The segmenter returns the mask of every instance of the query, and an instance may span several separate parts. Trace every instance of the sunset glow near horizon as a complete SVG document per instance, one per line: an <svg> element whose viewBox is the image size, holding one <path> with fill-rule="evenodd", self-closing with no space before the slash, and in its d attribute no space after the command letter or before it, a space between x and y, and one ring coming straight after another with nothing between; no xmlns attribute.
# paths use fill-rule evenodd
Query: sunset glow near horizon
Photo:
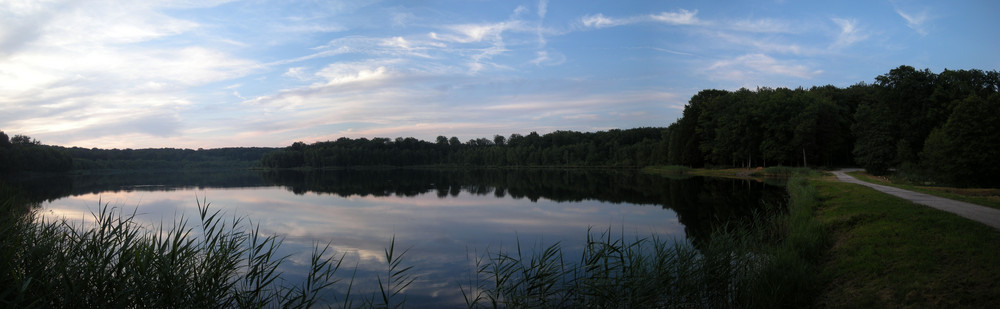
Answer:
<svg viewBox="0 0 1000 309"><path fill-rule="evenodd" d="M340 138L411 137L431 141L438 135L467 139L536 131L542 134L558 130L589 131L668 125L677 119L689 98L702 89L774 87L848 86L869 81L902 64L938 72L944 69L1000 70L999 1L742 1L738 3L695 1L136 1L0 1L0 129L9 135L24 134L51 145L109 148L207 148L249 146L286 146L296 141L313 142Z"/></svg>

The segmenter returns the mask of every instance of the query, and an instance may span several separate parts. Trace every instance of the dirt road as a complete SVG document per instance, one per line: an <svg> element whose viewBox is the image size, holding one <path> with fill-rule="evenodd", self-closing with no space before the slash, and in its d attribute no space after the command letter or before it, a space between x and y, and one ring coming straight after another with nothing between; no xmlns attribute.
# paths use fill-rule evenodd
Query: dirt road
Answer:
<svg viewBox="0 0 1000 309"><path fill-rule="evenodd" d="M845 169L832 172L840 181L845 182L858 184L872 188L879 191L923 205L953 213L958 215L987 225L1000 230L1000 210L986 207L969 203L934 196L893 187L864 182L846 174L846 172L855 171L861 169Z"/></svg>

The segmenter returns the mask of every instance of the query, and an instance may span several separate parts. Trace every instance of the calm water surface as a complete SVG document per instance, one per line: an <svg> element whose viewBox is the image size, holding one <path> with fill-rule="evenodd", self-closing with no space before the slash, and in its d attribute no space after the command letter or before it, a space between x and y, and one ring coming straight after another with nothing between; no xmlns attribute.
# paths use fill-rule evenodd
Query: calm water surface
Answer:
<svg viewBox="0 0 1000 309"><path fill-rule="evenodd" d="M568 261L574 261L585 244L588 228L597 233L609 229L616 235L624 233L627 238L652 236L696 243L721 222L742 219L755 209L783 203L784 189L752 180L701 178L672 179L629 171L558 170L339 170L314 172L185 172L75 176L26 181L42 202L42 216L87 221L102 202L137 215L137 220L151 227L165 224L168 228L180 215L192 220L191 227L197 228L196 200L204 199L226 214L248 218L264 232L284 237L280 254L290 256L282 270L288 280L298 280L305 272L313 246L330 243L336 256L346 255L345 269L338 273L341 278L351 277L355 263L358 268L354 292L374 287L376 274L384 274L384 250L394 236L398 248L408 249L403 265L413 265L417 280L407 291L407 305L419 307L464 307L459 285L468 283L474 257L499 248L513 249L519 241L522 247L536 248L559 242Z"/></svg>

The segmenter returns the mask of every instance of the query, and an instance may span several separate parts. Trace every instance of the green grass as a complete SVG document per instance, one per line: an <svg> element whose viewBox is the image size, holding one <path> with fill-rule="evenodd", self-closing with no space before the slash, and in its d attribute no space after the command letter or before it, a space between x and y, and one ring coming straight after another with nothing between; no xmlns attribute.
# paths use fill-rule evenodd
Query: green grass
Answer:
<svg viewBox="0 0 1000 309"><path fill-rule="evenodd" d="M813 169L802 167L773 166L755 170L749 174L752 176L777 177L790 177L794 176L815 177L821 176L822 173Z"/></svg>
<svg viewBox="0 0 1000 309"><path fill-rule="evenodd" d="M877 177L873 176L861 171L856 172L849 172L848 174L866 182L881 184L932 195L966 202L993 208L1000 209L1000 189L992 188L981 188L977 189L971 188L960 188L929 186L921 186L908 183L900 183L889 178Z"/></svg>
<svg viewBox="0 0 1000 309"><path fill-rule="evenodd" d="M821 202L818 212L820 221L829 232L834 244L827 255L820 273L827 286L819 301L819 306L831 308L993 308L1000 300L1000 232L993 229L946 212L919 205L858 185L837 182L815 181Z"/></svg>
<svg viewBox="0 0 1000 309"><path fill-rule="evenodd" d="M683 175L689 173L694 169L686 166L672 165L668 166L651 166L643 168L643 171L650 173L658 174L671 175Z"/></svg>
<svg viewBox="0 0 1000 309"><path fill-rule="evenodd" d="M776 166L752 169L748 168L727 168L723 169L707 168L693 168L682 166L671 165L669 166L651 166L643 168L643 172L668 176L677 175L686 175L730 178L733 177L743 178L748 177L773 177L786 178L794 176L811 177L819 177L827 174L810 168Z"/></svg>

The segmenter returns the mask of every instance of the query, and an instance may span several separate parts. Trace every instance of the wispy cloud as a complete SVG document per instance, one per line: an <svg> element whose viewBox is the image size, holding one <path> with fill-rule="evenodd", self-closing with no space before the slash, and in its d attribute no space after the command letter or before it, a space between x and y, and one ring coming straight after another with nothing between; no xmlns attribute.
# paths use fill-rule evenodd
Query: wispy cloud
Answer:
<svg viewBox="0 0 1000 309"><path fill-rule="evenodd" d="M788 61L783 62L769 56L762 54L749 54L730 59L717 61L711 64L706 70L715 76L725 79L736 81L745 81L758 79L761 76L789 76L799 78L811 78L822 73L822 71L813 69L801 64L795 64Z"/></svg>
<svg viewBox="0 0 1000 309"><path fill-rule="evenodd" d="M683 9L673 12L663 12L654 15L650 15L649 18L654 21L674 25L692 25L699 24L700 20L695 15L697 14L697 10L690 11Z"/></svg>
<svg viewBox="0 0 1000 309"><path fill-rule="evenodd" d="M600 13L593 15L584 16L580 20L583 26L591 28L605 28L632 24L644 22L656 22L671 25L695 25L703 23L696 16L698 10L691 10L680 9L672 12L663 12L656 14L642 15L619 18L607 17Z"/></svg>
<svg viewBox="0 0 1000 309"><path fill-rule="evenodd" d="M738 19L729 21L725 24L729 25L729 29L742 32L771 33L794 33L802 31L802 29L797 29L790 23L786 21L775 19L766 18L764 19Z"/></svg>
<svg viewBox="0 0 1000 309"><path fill-rule="evenodd" d="M540 50L536 52L536 58L531 61L532 64L539 65L547 65L551 66L563 64L566 60L566 56L561 53L555 51L551 52L546 50Z"/></svg>
<svg viewBox="0 0 1000 309"><path fill-rule="evenodd" d="M393 61L369 61L354 63L346 63L340 62L331 64L316 73L316 75L325 79L327 85L339 85L351 83L374 82L388 78L391 74L388 67L393 63L399 61Z"/></svg>
<svg viewBox="0 0 1000 309"><path fill-rule="evenodd" d="M495 23L463 24L449 25L444 27L445 33L430 32L429 36L433 39L441 41L463 44L487 43L487 46L478 46L469 49L476 51L471 55L469 55L467 64L469 74L476 74L485 68L502 69L509 69L509 67L491 61L493 57L508 52L507 44L503 36L504 32L512 31L517 32L531 32L538 31L537 28L528 27L527 23L517 18L520 14L516 12L524 8L519 6L509 20Z"/></svg>
<svg viewBox="0 0 1000 309"><path fill-rule="evenodd" d="M926 36L928 33L925 26L925 23L930 20L927 9L914 13L907 13L900 9L896 8L895 12L905 20L908 27L912 29L922 36Z"/></svg>
<svg viewBox="0 0 1000 309"><path fill-rule="evenodd" d="M606 17L602 14L598 13L599 14L584 16L581 20L582 24L587 27L598 28L604 28L618 26L636 22L625 19L614 19Z"/></svg>
<svg viewBox="0 0 1000 309"><path fill-rule="evenodd" d="M830 18L839 28L839 31L834 42L829 47L836 49L845 48L862 41L866 40L870 35L859 26L859 22L854 19Z"/></svg>
<svg viewBox="0 0 1000 309"><path fill-rule="evenodd" d="M815 47L805 46L795 43L784 42L785 40L780 37L763 37L753 34L735 33L724 31L718 31L709 33L712 37L716 37L729 44L733 44L740 46L752 47L754 50L765 53L776 53L800 55L813 55L822 53L822 51Z"/></svg>

